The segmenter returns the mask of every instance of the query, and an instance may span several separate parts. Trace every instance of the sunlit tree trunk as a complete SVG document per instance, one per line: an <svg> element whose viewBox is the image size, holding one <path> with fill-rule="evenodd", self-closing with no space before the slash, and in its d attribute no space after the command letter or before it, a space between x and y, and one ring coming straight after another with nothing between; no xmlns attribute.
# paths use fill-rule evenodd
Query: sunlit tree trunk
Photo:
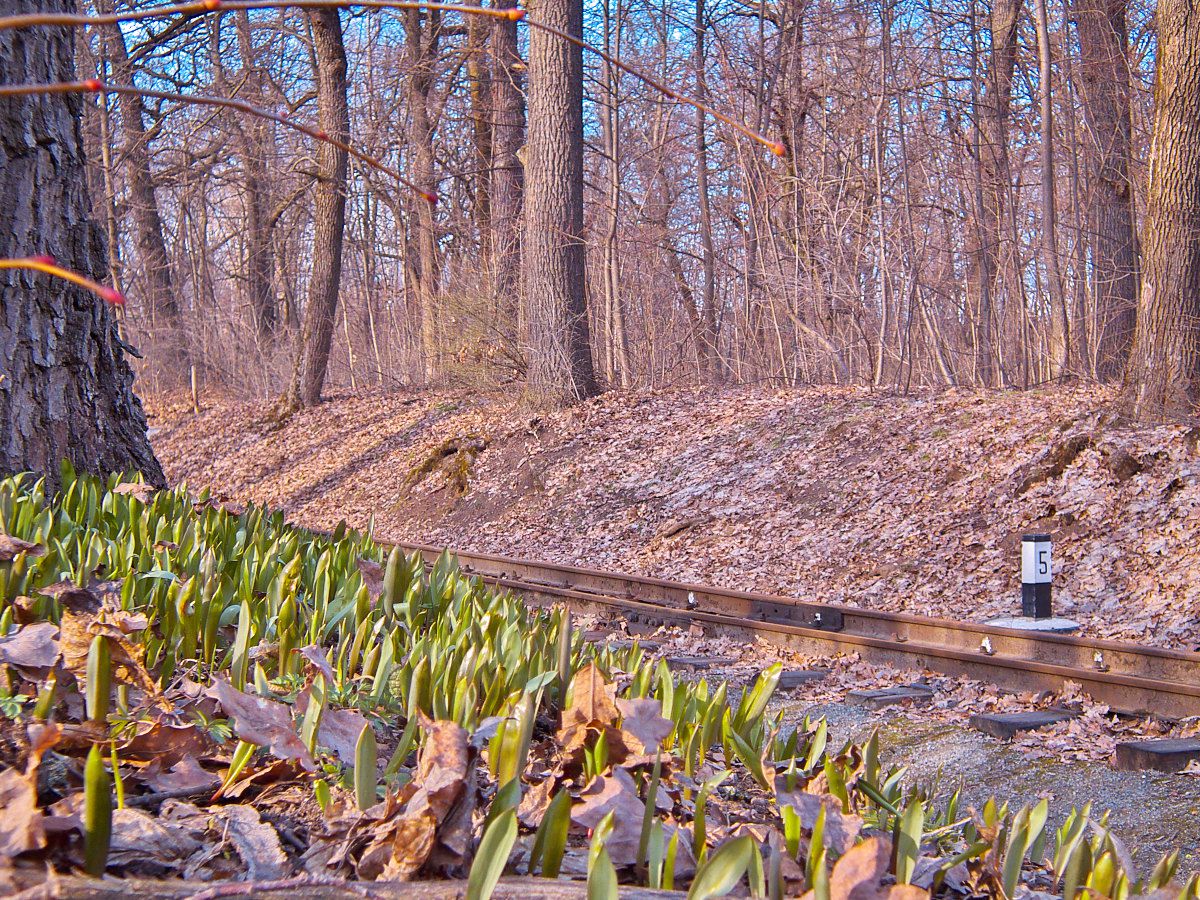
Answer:
<svg viewBox="0 0 1200 900"><path fill-rule="evenodd" d="M409 138L413 159L411 172L413 181L420 190L430 195L437 195L437 185L435 169L434 130L429 104L433 81L433 66L437 58L441 27L440 11L411 9L404 12L407 58L410 69L408 88L411 123ZM428 383L436 377L439 369L440 340L438 295L440 278L434 204L414 193L410 197L412 216L416 223L415 279L421 322L421 349L424 380Z"/></svg>
<svg viewBox="0 0 1200 900"><path fill-rule="evenodd" d="M316 144L317 179L313 194L313 252L308 297L298 338L291 382L281 404L282 412L319 405L327 369L335 320L342 265L348 162L346 150L325 141ZM315 54L319 129L341 143L349 142L349 113L347 99L347 66L339 15L337 9L323 9L305 13L310 25Z"/></svg>
<svg viewBox="0 0 1200 900"><path fill-rule="evenodd" d="M1157 13L1158 44L1154 128L1150 156L1149 186L1142 243L1142 276L1135 334L1120 405L1137 420L1153 420L1178 416L1195 416L1200 398L1200 7L1190 0L1160 0Z"/></svg>
<svg viewBox="0 0 1200 900"><path fill-rule="evenodd" d="M1039 88L1041 147L1041 250L1048 281L1053 327L1053 362L1055 376L1065 375L1071 356L1070 318L1068 311L1057 239L1057 218L1052 77L1052 64L1046 0L1033 0L1034 6L1039 64Z"/></svg>
<svg viewBox="0 0 1200 900"><path fill-rule="evenodd" d="M998 363L997 308L1005 258L1007 207L1012 181L1008 150L1008 126L1016 52L1017 26L1021 0L993 0L990 17L991 49L981 97L976 110L977 124L975 147L978 184L977 191L976 259L975 278L979 296L977 366L979 377L983 384L991 386L999 385L1000 369Z"/></svg>
<svg viewBox="0 0 1200 900"><path fill-rule="evenodd" d="M523 260L525 309L523 343L528 362L527 387L534 400L551 404L572 403L597 393L597 387L591 354L585 290L583 227L583 126L582 103L583 69L581 48L543 31L530 30L528 106L529 110ZM582 0L539 0L530 6L530 17L576 37L582 36Z"/></svg>
<svg viewBox="0 0 1200 900"><path fill-rule="evenodd" d="M706 128L706 114L699 107L695 111L695 137L702 279L700 290L699 330L696 337L702 365L702 378L716 382L723 380L723 367L719 354L717 327L715 260L709 178L708 138ZM703 102L707 98L706 59L705 51L707 26L704 0L696 0L694 39L695 86L697 98Z"/></svg>
<svg viewBox="0 0 1200 900"><path fill-rule="evenodd" d="M508 19L495 19L490 43L495 66L491 85L493 114L492 137L491 215L493 265L495 273L495 290L503 309L515 324L520 277L520 241L523 182L523 167L518 154L525 141L525 102L523 90L524 64L520 56L517 41L517 23ZM514 8L516 0L498 0L498 8Z"/></svg>
<svg viewBox="0 0 1200 900"><path fill-rule="evenodd" d="M172 278L150 161L149 137L146 132L143 102L138 94L122 93L117 98L124 140L122 148L136 251L143 278L139 291L147 309L150 328L152 361L157 363L157 374L163 384L179 387L187 378L189 356L181 311ZM123 33L117 25L104 27L104 40L117 84L134 85L134 75ZM113 12L112 0L97 0L96 7L100 14Z"/></svg>
<svg viewBox="0 0 1200 900"><path fill-rule="evenodd" d="M1086 165L1090 176L1087 215L1097 324L1096 375L1102 380L1118 379L1124 368L1135 326L1139 273L1133 186L1130 175L1131 143L1131 83L1127 56L1126 0L1073 0L1072 13L1078 35L1080 59L1076 77L1086 126L1084 140Z"/></svg>

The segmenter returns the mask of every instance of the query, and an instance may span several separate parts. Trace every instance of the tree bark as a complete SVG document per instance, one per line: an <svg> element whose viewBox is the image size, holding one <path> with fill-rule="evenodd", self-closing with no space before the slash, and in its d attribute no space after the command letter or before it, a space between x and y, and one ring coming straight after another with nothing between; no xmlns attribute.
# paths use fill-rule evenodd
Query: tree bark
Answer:
<svg viewBox="0 0 1200 900"><path fill-rule="evenodd" d="M619 246L622 147L619 121L620 85L618 71L605 60L602 69L601 81L603 92L601 115L602 141L606 158L606 218L603 248L603 279L606 341L604 357L606 382L610 386L630 387L631 379L628 340L625 325L624 298L621 287L621 264ZM620 57L622 30L622 7L618 0L615 17L609 0L604 0L602 7L604 45L605 52Z"/></svg>
<svg viewBox="0 0 1200 900"><path fill-rule="evenodd" d="M410 70L408 89L411 121L410 144L413 156L412 178L419 189L430 194L437 194L434 146L434 131L429 107L434 62L437 58L441 27L440 11L409 9L404 14L407 59ZM421 344L424 380L427 384L436 377L439 368L438 287L440 278L434 205L414 193L410 200L412 216L416 223L416 246L414 274L421 320Z"/></svg>
<svg viewBox="0 0 1200 900"><path fill-rule="evenodd" d="M342 265L348 162L346 151L325 141L318 141L316 149L318 179L313 194L313 254L308 296L297 346L291 382L281 404L281 413L319 404L327 368L335 320ZM321 131L344 144L349 141L349 114L347 98L347 63L338 11L334 8L307 12L315 51L318 112L318 125Z"/></svg>
<svg viewBox="0 0 1200 900"><path fill-rule="evenodd" d="M1157 12L1158 45L1156 67L1154 130L1150 154L1149 186L1143 234L1143 268L1135 333L1120 403L1133 418L1146 421L1195 416L1200 398L1200 8L1191 0L1160 0Z"/></svg>
<svg viewBox="0 0 1200 900"><path fill-rule="evenodd" d="M33 272L9 269L0 277L0 472L34 471L57 483L61 460L69 459L77 470L101 474L136 469L157 486L166 482L146 436L146 424L113 312L104 301L74 285ZM0 98L0 181L6 196L0 207L0 259L49 253L65 268L101 281L108 275L104 232L94 223L85 174L80 121L83 101L73 94ZM65 27L0 31L0 84L74 82L74 31ZM0 0L0 15L42 12L76 13L72 0Z"/></svg>
<svg viewBox="0 0 1200 900"><path fill-rule="evenodd" d="M1016 53L1017 26L1021 0L993 0L990 19L991 51L981 102L977 111L976 150L981 204L978 210L976 280L980 298L979 316L978 367L980 380L987 386L997 386L1000 380L1000 370L997 364L996 306L1003 272L1007 206L1012 181L1008 150L1008 126Z"/></svg>
<svg viewBox="0 0 1200 900"><path fill-rule="evenodd" d="M702 275L701 293L700 328L696 336L699 353L702 363L702 379L713 382L723 381L723 367L719 354L716 313L715 268L711 206L709 195L709 169L706 114L698 107L695 111L695 136ZM694 48L693 59L697 99L705 103L707 94L705 39L707 28L704 0L696 0L694 28Z"/></svg>
<svg viewBox="0 0 1200 900"><path fill-rule="evenodd" d="M494 289L503 309L515 323L521 267L520 260L521 217L524 174L518 152L525 142L525 102L523 90L523 64L517 44L517 22L507 19L496 19L493 23L491 46L494 62L491 86L494 122L492 127L491 220L491 250L495 280ZM516 8L516 0L498 0L495 7L505 9Z"/></svg>
<svg viewBox="0 0 1200 900"><path fill-rule="evenodd" d="M523 251L525 320L523 340L528 361L527 390L536 401L553 404L571 403L596 394L597 386L591 353L584 278L582 60L582 48L538 29L530 30L525 226ZM531 17L577 38L582 36L582 0L539 0L529 8Z"/></svg>
<svg viewBox="0 0 1200 900"><path fill-rule="evenodd" d="M1055 159L1052 78L1053 69L1048 27L1047 0L1034 0L1034 5L1039 65L1039 87L1041 146L1041 249L1049 285L1054 351L1052 360L1057 378L1065 375L1071 356L1070 322L1057 240L1057 211L1054 164Z"/></svg>
<svg viewBox="0 0 1200 900"><path fill-rule="evenodd" d="M1126 0L1073 0L1072 13L1078 35L1080 60L1077 83L1083 109L1087 170L1090 176L1087 208L1088 242L1091 246L1097 338L1096 355L1096 376L1103 381L1119 378L1126 364L1135 326L1139 273L1134 198L1130 173L1131 147L1131 86L1127 54Z"/></svg>
<svg viewBox="0 0 1200 900"><path fill-rule="evenodd" d="M242 168L242 187L245 218L242 266L247 295L256 333L261 342L268 344L273 340L278 324L278 312L272 290L273 259L270 187L267 175L266 147L272 133L263 120L235 115L227 118ZM262 78L257 63L248 11L235 11L235 29L241 66L237 96L255 103L262 103ZM221 44L222 15L218 14L211 20L210 57L216 85L222 93L233 97L235 91L227 76Z"/></svg>
<svg viewBox="0 0 1200 900"><path fill-rule="evenodd" d="M186 381L190 360L182 315L172 283L171 266L166 248L150 159L142 99L138 94L123 93L118 95L126 177L129 188L129 207L132 213L134 242L144 281L142 294L148 314L152 359L158 363L158 373L164 384L180 388ZM124 85L134 85L134 75L123 33L118 25L103 26L103 36L117 83ZM97 13L110 15L113 11L112 0L96 0Z"/></svg>

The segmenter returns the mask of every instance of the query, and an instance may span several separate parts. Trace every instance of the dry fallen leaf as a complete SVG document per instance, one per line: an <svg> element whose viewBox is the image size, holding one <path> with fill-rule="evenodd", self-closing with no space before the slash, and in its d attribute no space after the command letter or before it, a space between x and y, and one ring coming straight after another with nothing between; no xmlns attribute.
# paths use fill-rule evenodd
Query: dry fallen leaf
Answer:
<svg viewBox="0 0 1200 900"><path fill-rule="evenodd" d="M14 633L0 639L0 663L31 669L45 669L53 666L61 655L58 640L59 628L50 622L39 622L23 626Z"/></svg>
<svg viewBox="0 0 1200 900"><path fill-rule="evenodd" d="M155 494L156 490L153 486L145 483L129 482L123 482L116 485L112 490L113 493L120 494L126 494L135 498L143 503L149 503Z"/></svg>
<svg viewBox="0 0 1200 900"><path fill-rule="evenodd" d="M197 793L208 790L214 790L221 785L221 780L217 775L202 768L197 760L191 756L184 756L167 770L163 770L157 759L138 773L141 781L156 792L171 792L193 790Z"/></svg>
<svg viewBox="0 0 1200 900"><path fill-rule="evenodd" d="M930 895L928 891L913 885L882 885L889 868L891 855L891 843L886 838L871 837L851 849L835 863L829 882L830 900L928 900ZM803 900L814 900L813 890L804 895Z"/></svg>
<svg viewBox="0 0 1200 900"><path fill-rule="evenodd" d="M824 844L838 855L846 853L857 839L863 827L863 820L855 815L843 813L841 802L834 796L827 794L816 794L800 790L796 791L778 791L777 796L778 805L791 807L797 814L804 829L808 831L812 830L823 806L826 814L824 833Z"/></svg>
<svg viewBox="0 0 1200 900"><path fill-rule="evenodd" d="M610 812L615 812L614 829L606 845L615 866L636 864L645 805L638 795L637 787L631 775L623 769L615 769L611 775L596 777L580 795L580 802L571 809L572 822L589 829L593 828Z"/></svg>
<svg viewBox="0 0 1200 900"><path fill-rule="evenodd" d="M422 725L427 737L418 757L417 773L414 780L418 788L409 804L408 813L416 815L429 810L437 822L441 822L466 789L466 781L471 765L471 754L467 731L452 721L423 719Z"/></svg>
<svg viewBox="0 0 1200 900"><path fill-rule="evenodd" d="M279 842L278 834L270 824L263 822L255 809L245 805L232 805L214 809L214 816L226 826L224 831L247 867L247 876L249 881L279 879L290 873L291 865Z"/></svg>
<svg viewBox="0 0 1200 900"><path fill-rule="evenodd" d="M428 860L434 848L437 823L429 811L421 814L403 817L400 822L390 843L391 851L380 877L389 881L396 880L403 881L408 880L418 873Z"/></svg>
<svg viewBox="0 0 1200 900"><path fill-rule="evenodd" d="M114 810L112 820L112 836L108 862L109 866L132 866L149 874L155 874L154 868L177 869L194 853L201 848L200 842L191 837L184 829L167 827L149 814L141 810L127 808Z"/></svg>
<svg viewBox="0 0 1200 900"><path fill-rule="evenodd" d="M563 730L575 724L588 725L595 723L602 725L614 725L619 715L615 702L615 686L607 681L598 667L594 662L590 662L577 672L571 683L571 705L562 712Z"/></svg>
<svg viewBox="0 0 1200 900"><path fill-rule="evenodd" d="M641 744L641 753L653 753L672 732L675 724L662 716L662 702L657 699L620 699L615 702L622 716L621 728L626 734L631 735Z"/></svg>
<svg viewBox="0 0 1200 900"><path fill-rule="evenodd" d="M144 617L132 615L119 607L119 599L114 598L114 582L98 583L89 588L81 588L69 582L61 582L38 592L56 598L64 605L60 628L59 642L64 665L74 674L81 686L86 686L86 668L88 652L94 637L101 636L107 640L112 664L113 682L137 686L167 711L173 710L172 705L162 699L158 686L143 665L145 646L128 640L126 625L129 631L145 629Z"/></svg>
<svg viewBox="0 0 1200 900"><path fill-rule="evenodd" d="M284 760L296 759L310 772L316 768L315 762L299 736L289 708L286 704L263 697L245 693L234 688L230 683L219 678L214 678L211 690L225 712L233 720L235 732L240 739L268 748L277 758Z"/></svg>
<svg viewBox="0 0 1200 900"><path fill-rule="evenodd" d="M20 552L32 557L40 557L45 555L47 549L40 544L28 542L11 536L5 533L0 532L0 562L11 562Z"/></svg>
<svg viewBox="0 0 1200 900"><path fill-rule="evenodd" d="M0 817L0 860L9 860L22 853L45 847L46 839L42 821L43 815L37 804L36 773L23 773L11 768L0 772L0 807L4 814Z"/></svg>

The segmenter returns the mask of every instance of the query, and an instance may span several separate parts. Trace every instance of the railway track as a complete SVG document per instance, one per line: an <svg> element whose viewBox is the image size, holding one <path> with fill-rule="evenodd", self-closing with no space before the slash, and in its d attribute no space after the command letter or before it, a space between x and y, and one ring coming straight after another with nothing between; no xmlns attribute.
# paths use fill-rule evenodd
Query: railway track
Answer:
<svg viewBox="0 0 1200 900"><path fill-rule="evenodd" d="M703 623L711 629L745 637L755 635L803 653L828 655L856 651L864 660L984 680L1011 690L1059 690L1067 679L1076 681L1094 698L1125 714L1152 714L1174 719L1200 715L1200 654L1072 635L1039 634L972 623L871 610L842 605L803 602L789 597L732 590L477 553L454 551L463 569L496 586L516 592L536 604L564 603L576 611L620 612L634 620L650 623ZM398 543L407 552L419 552L430 562L442 553L442 548Z"/></svg>

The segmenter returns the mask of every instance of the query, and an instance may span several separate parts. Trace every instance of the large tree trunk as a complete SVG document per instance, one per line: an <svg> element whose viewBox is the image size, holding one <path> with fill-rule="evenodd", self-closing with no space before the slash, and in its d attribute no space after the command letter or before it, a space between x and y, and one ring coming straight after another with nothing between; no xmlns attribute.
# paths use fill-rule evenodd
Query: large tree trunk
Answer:
<svg viewBox="0 0 1200 900"><path fill-rule="evenodd" d="M1126 0L1073 0L1072 14L1078 33L1080 60L1077 83L1080 93L1086 129L1084 140L1089 173L1087 214L1088 240L1091 248L1096 316L1096 376L1104 381L1119 378L1125 366L1135 326L1139 272L1134 202L1130 170L1131 144L1131 89L1127 47Z"/></svg>
<svg viewBox="0 0 1200 900"><path fill-rule="evenodd" d="M1050 44L1047 9L1047 0L1034 0L1034 6L1039 64L1039 91L1041 143L1041 193L1042 197L1041 236L1043 263L1046 270L1050 297L1053 338L1052 361L1056 378L1066 376L1072 353L1071 346L1070 320L1057 241L1057 218L1052 79L1052 53Z"/></svg>
<svg viewBox="0 0 1200 900"><path fill-rule="evenodd" d="M702 379L713 382L723 381L723 366L719 354L716 309L715 260L709 181L709 168L706 114L697 107L695 114L695 136L702 275L700 320L700 329L696 336L702 367ZM704 103L707 99L707 92L705 40L707 25L704 0L696 0L693 59L697 99Z"/></svg>
<svg viewBox="0 0 1200 900"><path fill-rule="evenodd" d="M410 69L408 88L411 123L409 141L412 152L412 179L419 189L429 194L437 194L433 125L429 107L441 29L440 11L409 9L404 12L407 60ZM438 299L440 278L434 205L414 194L410 199L412 218L416 223L416 246L414 274L421 319L421 345L424 379L427 384L437 376L441 342L438 324Z"/></svg>
<svg viewBox="0 0 1200 900"><path fill-rule="evenodd" d="M1150 157L1149 186L1142 245L1143 270L1135 334L1121 400L1126 411L1139 421L1195 415L1200 398L1200 8L1191 0L1160 0L1157 13L1158 43L1155 94L1155 121Z"/></svg>
<svg viewBox="0 0 1200 900"><path fill-rule="evenodd" d="M520 261L521 215L524 174L518 154L525 141L525 101L522 87L524 64L520 57L517 40L517 22L507 19L495 19L490 45L494 59L494 76L491 84L493 116L492 134L491 213L491 251L495 277L495 292L504 310L515 324L521 266ZM496 8L516 8L516 0L497 0Z"/></svg>
<svg viewBox="0 0 1200 900"><path fill-rule="evenodd" d="M278 322L278 312L272 290L273 261L270 185L268 180L266 150L272 134L265 120L237 115L226 118L232 134L233 144L242 164L242 190L245 220L242 238L243 248L243 278L257 336L264 345L273 341ZM222 15L213 16L210 34L210 58L216 85L223 94L261 103L263 98L263 78L257 63L248 11L235 11L235 29L241 66L238 86L231 85L225 69L221 41Z"/></svg>
<svg viewBox="0 0 1200 900"><path fill-rule="evenodd" d="M142 98L138 94L123 93L118 95L126 176L129 188L129 207L132 213L134 242L144 281L141 293L148 313L151 353L163 383L178 387L186 381L189 357L181 312L172 282L171 267L163 235L163 226L155 193L155 184L150 164L149 139L146 131ZM104 39L116 80L123 85L134 85L134 73L128 54L124 34L117 25L104 27ZM97 0L96 7L100 14L112 14L112 0Z"/></svg>
<svg viewBox="0 0 1200 900"><path fill-rule="evenodd" d="M532 396L543 403L571 403L598 392L591 354L584 281L583 184L582 48L535 28L530 33L528 106L529 114L526 178L525 239L523 251L525 320L523 340L529 364L527 386ZM539 0L530 9L531 17L578 38L582 33L582 0Z"/></svg>
<svg viewBox="0 0 1200 900"><path fill-rule="evenodd" d="M1016 53L1017 26L1021 0L992 0L990 21L991 52L980 105L977 112L976 161L979 182L976 239L979 247L974 248L976 285L979 293L978 324L979 331L977 365L980 379L985 385L996 386L1000 381L996 332L999 292L1005 260L1007 208L1012 182L1008 150L1008 127Z"/></svg>
<svg viewBox="0 0 1200 900"><path fill-rule="evenodd" d="M313 251L309 293L298 342L290 386L281 403L281 412L319 405L328 363L341 277L348 162L347 151L321 140L316 147L318 178L313 197ZM344 144L349 141L349 115L347 99L347 65L338 10L324 9L306 13L310 23L315 53L319 129Z"/></svg>
<svg viewBox="0 0 1200 900"><path fill-rule="evenodd" d="M139 470L155 485L166 481L147 439L144 413L132 389L133 374L126 361L113 314L102 300L71 284L29 271L7 270L0 278L0 472L35 471L56 482L61 461L68 458L77 470L106 474L122 470ZM0 204L0 259L48 253L69 270L103 281L108 276L104 232L93 222L85 175L80 122L82 103L77 95L50 95L0 99L0 182L6 200ZM0 31L0 83L75 81L73 31L66 28L39 28ZM72 0L0 0L0 15L40 12L76 12Z"/></svg>

